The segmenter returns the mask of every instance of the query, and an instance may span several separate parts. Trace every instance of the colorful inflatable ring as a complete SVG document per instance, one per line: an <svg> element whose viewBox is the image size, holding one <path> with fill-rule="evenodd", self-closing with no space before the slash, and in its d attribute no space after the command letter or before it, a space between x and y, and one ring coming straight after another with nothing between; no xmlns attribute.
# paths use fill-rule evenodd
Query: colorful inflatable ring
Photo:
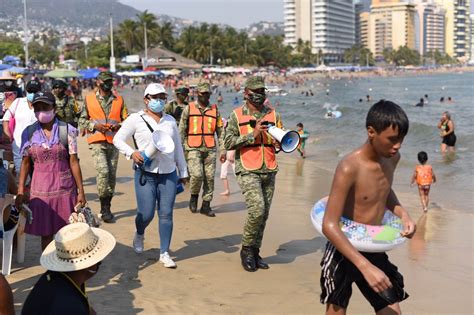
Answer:
<svg viewBox="0 0 474 315"><path fill-rule="evenodd" d="M387 209L382 220L382 225L369 225L358 223L346 218L341 217L340 224L341 229L353 246L361 252L383 252L391 250L408 240L400 235L403 230L403 225L400 218L394 215L391 211ZM322 224L328 197L325 197L317 202L314 206L311 212L311 219L314 226L319 233L324 236L322 232Z"/></svg>

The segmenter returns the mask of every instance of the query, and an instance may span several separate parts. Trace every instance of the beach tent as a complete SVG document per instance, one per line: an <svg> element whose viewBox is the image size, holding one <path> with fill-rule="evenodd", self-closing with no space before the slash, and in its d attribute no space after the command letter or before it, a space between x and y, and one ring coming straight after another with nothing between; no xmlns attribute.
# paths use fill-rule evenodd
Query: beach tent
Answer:
<svg viewBox="0 0 474 315"><path fill-rule="evenodd" d="M63 69L56 69L46 73L44 76L54 78L66 78L79 77L82 75L77 72L73 70Z"/></svg>
<svg viewBox="0 0 474 315"><path fill-rule="evenodd" d="M81 74L83 79L93 79L97 77L100 72L100 70L98 69L92 68L90 69L82 69L77 72L80 74Z"/></svg>
<svg viewBox="0 0 474 315"><path fill-rule="evenodd" d="M20 62L20 58L15 56L9 55L8 55L3 58L3 63L13 64L17 64L17 66Z"/></svg>
<svg viewBox="0 0 474 315"><path fill-rule="evenodd" d="M13 66L14 67L9 68L8 70L12 73L19 74L23 74L25 72L26 68Z"/></svg>
<svg viewBox="0 0 474 315"><path fill-rule="evenodd" d="M12 66L8 64L0 64L0 71L3 70L5 70L11 68Z"/></svg>

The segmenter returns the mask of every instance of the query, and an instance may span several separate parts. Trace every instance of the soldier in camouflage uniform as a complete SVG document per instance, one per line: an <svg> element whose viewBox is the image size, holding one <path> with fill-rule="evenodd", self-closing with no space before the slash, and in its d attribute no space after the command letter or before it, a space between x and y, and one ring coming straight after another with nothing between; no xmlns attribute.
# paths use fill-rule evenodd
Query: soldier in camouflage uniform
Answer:
<svg viewBox="0 0 474 315"><path fill-rule="evenodd" d="M89 147L92 153L94 163L97 173L97 185L98 193L101 205L101 217L105 222L110 223L114 222L114 217L111 211L111 201L115 191L117 166L118 162L119 152L113 144L113 137L120 128L121 122L127 118L128 112L122 97L112 90L113 84L113 78L111 72L101 72L97 78L97 91L87 95L84 106L79 121L80 127L87 131Z"/></svg>
<svg viewBox="0 0 474 315"><path fill-rule="evenodd" d="M61 120L77 128L78 124L78 119L80 114L80 110L78 105L73 96L67 94L68 85L65 81L61 80L54 80L52 86L52 92L55 97L56 101L56 109L57 117Z"/></svg>
<svg viewBox="0 0 474 315"><path fill-rule="evenodd" d="M176 98L170 102L165 105L164 111L165 113L170 115L174 117L179 127L179 124L181 117L183 111L186 106L188 106L188 101L187 101L189 93L189 89L185 87L179 87L175 89L175 92Z"/></svg>
<svg viewBox="0 0 474 315"><path fill-rule="evenodd" d="M199 193L202 185L203 189L202 197L203 201L200 213L210 217L216 217L210 206L210 203L213 197L214 187L214 179L216 167L216 152L219 147L220 154L220 161L225 162L226 154L223 145L223 122L216 105L209 103L210 95L210 85L207 83L201 83L197 85L198 99L198 103L193 102L184 108L179 125L179 128L185 150L185 156L187 161L190 177L190 188L191 196L189 206L191 212L196 213ZM214 139L217 134L218 144Z"/></svg>
<svg viewBox="0 0 474 315"><path fill-rule="evenodd" d="M225 131L224 143L227 150L236 150L235 163L235 171L238 183L244 196L248 212L242 238L242 249L240 253L242 265L246 271L254 272L258 269L269 269L268 264L263 261L259 254L266 222L268 218L275 186L275 179L278 169L275 156L275 147L279 146L267 132L269 122L282 129L281 116L273 109L263 104L266 98L264 80L260 77L251 77L246 81L244 94L245 102L242 106L234 110L230 116Z"/></svg>

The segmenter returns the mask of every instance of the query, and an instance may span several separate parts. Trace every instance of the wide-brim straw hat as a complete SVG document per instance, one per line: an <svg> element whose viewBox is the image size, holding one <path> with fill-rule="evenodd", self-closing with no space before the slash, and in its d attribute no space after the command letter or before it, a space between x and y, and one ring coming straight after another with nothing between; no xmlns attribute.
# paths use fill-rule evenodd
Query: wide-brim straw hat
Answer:
<svg viewBox="0 0 474 315"><path fill-rule="evenodd" d="M16 80L16 78L12 75L10 71L4 70L5 71L0 71L0 80Z"/></svg>
<svg viewBox="0 0 474 315"><path fill-rule="evenodd" d="M116 241L113 235L103 229L93 228L84 223L74 223L65 226L58 231L54 240L46 248L41 255L40 262L43 267L52 271L67 272L85 269L94 265L103 260L115 247Z"/></svg>

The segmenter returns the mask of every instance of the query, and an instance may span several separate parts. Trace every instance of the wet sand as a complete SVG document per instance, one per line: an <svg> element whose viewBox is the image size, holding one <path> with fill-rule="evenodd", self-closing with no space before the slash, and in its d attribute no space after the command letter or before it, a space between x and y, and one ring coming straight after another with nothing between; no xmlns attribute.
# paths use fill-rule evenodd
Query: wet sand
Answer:
<svg viewBox="0 0 474 315"><path fill-rule="evenodd" d="M217 214L217 218L209 218L199 214L191 214L187 207L188 191L178 195L174 215L174 231L170 254L179 266L176 270L165 269L157 260L159 256L159 244L156 215L146 232L145 251L142 255L135 254L131 246L134 230L134 217L136 210L131 164L121 156L119 165L117 195L113 200L113 209L117 219L116 224L105 224L101 227L111 232L117 238L117 246L101 266L98 274L88 282L89 297L91 304L99 314L211 313L244 313L248 314L277 313L322 314L325 308L319 302L320 261L326 239L317 234L310 221L309 212L315 201L328 194L332 174L317 167L317 162L299 159L296 154L279 155L280 168L275 195L263 242L262 255L271 266L270 270L260 270L254 273L245 272L240 265L240 240L246 209L234 177L230 175L231 195L225 198L218 194L224 189L216 176L216 191L212 204ZM401 304L404 314L471 314L473 310L473 215L461 211L431 207L427 215L422 215L417 194L399 194L399 198L415 219L419 218L418 231L415 238L390 253L391 261L397 265L405 278L406 288L411 297ZM25 264L13 263L13 273L7 277L14 291L15 307L18 313L24 300L43 270L39 263L40 249L39 238L28 237ZM98 213L99 207L95 184L95 173L86 143L81 138L79 150L87 198L92 209ZM349 308L349 314L372 314L371 308L354 285L354 293Z"/></svg>

